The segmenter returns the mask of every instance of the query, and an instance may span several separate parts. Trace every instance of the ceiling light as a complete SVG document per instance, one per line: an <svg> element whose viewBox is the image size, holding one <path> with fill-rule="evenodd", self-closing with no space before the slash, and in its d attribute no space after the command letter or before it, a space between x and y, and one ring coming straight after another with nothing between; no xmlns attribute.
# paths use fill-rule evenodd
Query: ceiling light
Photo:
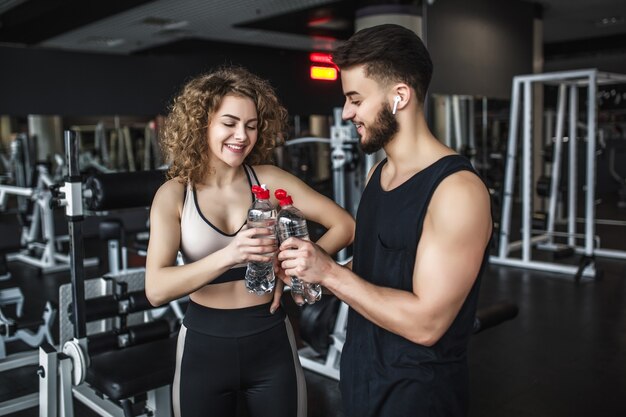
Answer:
<svg viewBox="0 0 626 417"><path fill-rule="evenodd" d="M314 53L310 53L309 57L311 62L324 63L328 64L332 64L332 55L329 53L312 52Z"/></svg>
<svg viewBox="0 0 626 417"><path fill-rule="evenodd" d="M347 20L342 18L332 17L321 17L308 21L307 24L308 28L331 30L344 30L348 28L351 23Z"/></svg>
<svg viewBox="0 0 626 417"><path fill-rule="evenodd" d="M595 22L596 26L601 27L605 27L619 25L624 24L625 20L624 17L618 16L613 16L609 17L605 17L600 19Z"/></svg>
<svg viewBox="0 0 626 417"><path fill-rule="evenodd" d="M333 81L337 79L337 72L336 68L330 67L325 67L315 66L311 65L310 68L310 78L314 80L318 80Z"/></svg>
<svg viewBox="0 0 626 417"><path fill-rule="evenodd" d="M86 44L98 47L115 47L125 43L125 39L119 38L113 38L101 36L92 36L81 39L78 44Z"/></svg>
<svg viewBox="0 0 626 417"><path fill-rule="evenodd" d="M160 29L169 30L179 29L188 26L189 22L185 20L176 20L167 18L151 17L147 17L140 22L143 24L160 27Z"/></svg>

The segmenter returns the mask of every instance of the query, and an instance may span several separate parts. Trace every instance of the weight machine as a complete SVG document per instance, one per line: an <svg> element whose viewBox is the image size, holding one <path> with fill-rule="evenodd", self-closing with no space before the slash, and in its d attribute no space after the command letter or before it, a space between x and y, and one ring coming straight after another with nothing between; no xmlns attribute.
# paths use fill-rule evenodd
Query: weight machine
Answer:
<svg viewBox="0 0 626 417"><path fill-rule="evenodd" d="M18 213L25 213L29 211L28 201L32 202L32 212L29 217L29 225L23 227L20 242L24 249L6 256L7 261L19 261L40 268L44 274L69 269L69 259L68 255L61 253L60 246L66 237L57 237L55 231L54 213L52 201L52 193L57 185L54 178L50 174L48 168L45 164L38 164L33 168L30 160L28 139L27 135L19 135L11 144L15 185L8 185L0 184L0 209L5 209L9 195L18 196ZM97 265L97 259L91 258L85 260L87 266ZM36 176L36 186L28 186L34 182L34 176Z"/></svg>
<svg viewBox="0 0 626 417"><path fill-rule="evenodd" d="M75 133L66 131L65 138L68 173L64 186L60 188L59 204L65 207L71 245L70 258L71 284L60 287L60 350L45 342L39 350L40 402L40 417L70 417L74 415L72 402L75 397L102 416L127 417L142 415L170 417L171 409L169 387L174 375L176 340L173 329L163 320L152 320L148 311L152 308L143 291L144 270L127 270L85 282L82 222L83 218L83 195L87 207L93 210L104 210L130 206L146 195L152 196L156 190L152 183L164 180L163 173L135 172L132 179L127 173L104 174L109 182L89 181L84 193L78 167L78 142ZM144 187L136 192L139 183Z"/></svg>
<svg viewBox="0 0 626 417"><path fill-rule="evenodd" d="M44 274L69 269L69 256L58 251L58 246L64 239L55 235L54 214L52 202L52 190L56 185L44 165L37 165L38 174L37 185L31 188L6 185L0 185L0 207L5 207L9 194L29 198L33 203L33 208L29 226L22 229L21 244L25 249L7 256L7 261L19 261L40 268ZM85 259L85 266L95 266L98 262L96 258Z"/></svg>
<svg viewBox="0 0 626 417"><path fill-rule="evenodd" d="M626 75L599 72L595 69L515 76L513 80L509 137L498 251L498 255L489 259L494 264L533 269L570 275L579 280L596 278L595 256L602 256L626 260L626 252L600 248L599 239L595 233L595 211L597 116L597 86L603 84L626 83ZM557 120L550 180L546 185L549 189L546 231L534 230L532 223L533 180L532 159L533 151L532 128L532 87L534 83L558 85ZM577 167L577 140L579 91L582 86L587 89L586 104L587 127L585 164L586 170L584 204L585 208L584 233L577 233L577 192L578 188ZM568 171L567 232L556 231L555 226L562 161L560 156L565 145L564 127L568 90L569 94L569 125L568 146L569 150ZM511 222L517 154L520 102L523 97L522 124L522 164L520 168L522 183L521 195L522 205L522 239L511 243ZM555 243L555 238L563 238L567 241L566 245L581 256L579 265L570 265L532 259L533 246L551 250L559 250L564 245ZM521 249L521 257L513 257L512 253Z"/></svg>

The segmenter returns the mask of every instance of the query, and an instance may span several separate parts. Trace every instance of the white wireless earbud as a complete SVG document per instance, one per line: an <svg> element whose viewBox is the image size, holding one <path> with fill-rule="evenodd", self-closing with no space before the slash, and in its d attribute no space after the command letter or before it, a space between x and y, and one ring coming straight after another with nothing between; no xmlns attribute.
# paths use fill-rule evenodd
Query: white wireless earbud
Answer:
<svg viewBox="0 0 626 417"><path fill-rule="evenodd" d="M401 97L398 95L394 97L394 103L392 111L392 114L395 115L397 111L397 107L399 102L401 101Z"/></svg>

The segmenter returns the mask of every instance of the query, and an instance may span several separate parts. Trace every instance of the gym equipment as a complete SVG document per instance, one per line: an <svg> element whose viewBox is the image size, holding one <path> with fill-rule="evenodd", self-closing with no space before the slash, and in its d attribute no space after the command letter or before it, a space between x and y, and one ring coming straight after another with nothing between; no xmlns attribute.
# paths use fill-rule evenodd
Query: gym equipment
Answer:
<svg viewBox="0 0 626 417"><path fill-rule="evenodd" d="M22 319L23 295L18 287L0 290L0 372L38 364L38 351L26 351L7 355L6 343L20 341L32 347L38 347L44 340L51 344L53 343L52 330L52 324L56 315L56 310L49 301L45 306L42 318L38 320L27 322ZM38 393L32 393L0 402L0 416L14 413L19 411L37 406L39 400ZM4 313L1 307L15 305L16 318L10 318Z"/></svg>
<svg viewBox="0 0 626 417"><path fill-rule="evenodd" d="M60 246L65 239L65 236L56 236L55 230L53 196L56 185L55 179L50 174L47 164L38 164L31 168L28 136L19 134L11 144L14 169L15 185L0 185L0 208L4 209L9 195L15 195L18 199L18 214L25 219L20 242L23 249L16 253L6 255L7 261L19 261L40 268L43 273L55 272L69 269L69 256L61 252ZM85 260L87 266L97 265L97 258L91 258Z"/></svg>
<svg viewBox="0 0 626 417"><path fill-rule="evenodd" d="M125 243L125 231L121 220L113 218L105 220L99 224L99 235L100 239L107 242L108 263L109 269L109 275L116 275L123 274L129 271L128 264L128 249ZM169 302L168 306L157 308L151 310L150 314L153 319L160 318L168 311L168 307L172 310L177 320L181 323L184 317L184 313L180 303L188 302L188 296L184 296L179 299ZM131 250L136 252L141 255L146 256L146 248L137 249L132 248ZM177 257L177 264L179 265L183 263L180 253ZM141 271L145 269L139 268L133 270Z"/></svg>
<svg viewBox="0 0 626 417"><path fill-rule="evenodd" d="M335 322L341 302L335 297L327 297L322 298L316 303L316 307L312 308L308 305L303 306L300 318L300 336L314 351L323 356L327 355L329 346L332 342L333 323Z"/></svg>
<svg viewBox="0 0 626 417"><path fill-rule="evenodd" d="M97 174L90 177L86 180L85 187L85 204L87 208L93 211L105 211L117 208L123 208L144 207L149 206L156 191L165 180L166 170L153 170L136 172L131 174L124 172L101 174Z"/></svg>
<svg viewBox="0 0 626 417"><path fill-rule="evenodd" d="M80 163L81 171L91 169L91 172L107 173L121 171L131 172L155 169L163 164L158 142L157 128L154 120L146 122L137 122L130 121L130 124L123 124L119 116L114 116L112 124L101 121L94 125L74 125L69 128L79 135L79 145L82 149Z"/></svg>
<svg viewBox="0 0 626 417"><path fill-rule="evenodd" d="M7 261L19 261L40 268L43 273L55 272L69 269L69 257L58 250L57 245L65 238L56 236L54 222L54 212L53 195L56 185L48 173L48 169L45 165L41 164L36 166L37 176L37 183L33 188L17 186L0 185L0 206L5 207L8 195L14 195L26 197L33 202L30 224L22 230L21 245L25 248L19 252L7 255ZM85 259L85 266L95 266L98 262L96 258Z"/></svg>
<svg viewBox="0 0 626 417"><path fill-rule="evenodd" d="M11 272L9 271L7 262L6 255L5 253L0 253L0 281L4 281L10 279L11 275Z"/></svg>
<svg viewBox="0 0 626 417"><path fill-rule="evenodd" d="M9 239L5 236L0 243L0 281L5 281L11 278L11 272L9 268L7 259L6 254L14 249L14 243L15 243L13 239Z"/></svg>
<svg viewBox="0 0 626 417"><path fill-rule="evenodd" d="M436 137L441 137L445 145L468 157L474 166L476 163L476 153L477 155L475 132L475 122L474 97L467 95L438 95L434 94L432 98L435 110L442 108L443 112L436 111L435 118L438 119L436 123L440 131L435 131ZM486 106L486 97L483 101L483 105ZM484 114L486 118L486 107Z"/></svg>
<svg viewBox="0 0 626 417"><path fill-rule="evenodd" d="M0 166L1 170L0 177L0 183L10 182L12 179L11 164L11 160L2 152L0 152Z"/></svg>
<svg viewBox="0 0 626 417"><path fill-rule="evenodd" d="M77 398L101 415L127 417L143 414L168 417L171 408L169 389L175 366L175 338L169 324L146 321L145 308L151 308L143 291L144 269L123 271L119 274L84 282L82 232L83 206L82 185L78 173L77 140L74 132L66 131L65 136L68 176L64 186L60 188L59 204L66 207L71 245L71 284L60 287L60 352L47 343L40 348L40 417L73 416L72 398ZM100 187L101 194L110 198L99 200L92 195L92 201L121 201L109 190ZM120 184L128 185L128 180L115 184L114 190L122 188ZM96 208L117 208L112 204L99 206L95 204Z"/></svg>
<svg viewBox="0 0 626 417"><path fill-rule="evenodd" d="M17 319L13 319L6 316L0 306L0 361L7 358L6 342L21 341L32 347L38 347L45 340L52 344L53 340L51 328L56 314L56 310L49 301L47 302L41 319L35 321L27 322L18 319L22 316L18 310Z"/></svg>
<svg viewBox="0 0 626 417"><path fill-rule="evenodd" d="M339 363L344 343L347 323L348 306L334 297L327 296L322 298L318 303L304 307L300 320L301 337L309 346L298 350L302 367L339 381Z"/></svg>
<svg viewBox="0 0 626 417"><path fill-rule="evenodd" d="M163 160L158 142L158 137L156 123L155 121L151 121L146 124L144 131L143 167L143 170L148 170L161 167L163 164Z"/></svg>
<svg viewBox="0 0 626 417"><path fill-rule="evenodd" d="M40 364L50 376L39 381L45 393L52 391L61 398L73 396L101 415L127 417L139 415L169 416L171 406L169 385L172 381L175 367L176 324L164 319L155 320L150 313L153 309L146 297L143 287L145 270L138 268L85 281L86 307L84 313L86 325L86 335L84 344L74 338L72 284L65 284L59 288L60 313L59 322L59 336L63 352L71 358L70 378L62 379L59 386L55 389L53 380L56 369L53 362L59 358L57 351L50 350ZM43 411L40 407L40 416L54 416L56 411L50 404ZM61 403L60 416L72 416L72 410ZM63 377L63 370L59 369L60 376Z"/></svg>
<svg viewBox="0 0 626 417"><path fill-rule="evenodd" d="M616 152L616 146L612 146L609 151L609 171L612 177L616 180L619 185L618 194L618 199L617 206L620 208L626 208L626 177L622 176L617 172L615 160Z"/></svg>
<svg viewBox="0 0 626 417"><path fill-rule="evenodd" d="M99 225L99 236L101 240L107 242L108 264L108 268L111 273L116 274L123 270L127 270L127 262L126 249L124 243L125 239L122 221L118 219L108 219L103 221Z"/></svg>
<svg viewBox="0 0 626 417"><path fill-rule="evenodd" d="M508 302L500 302L489 306L481 308L477 310L473 328L473 334L477 334L489 328L494 327L506 321L514 319L519 314L519 307L515 304Z"/></svg>
<svg viewBox="0 0 626 417"><path fill-rule="evenodd" d="M34 142L25 134L18 134L10 145L11 170L13 175L13 185L19 187L28 187L32 185L33 165L34 156L35 152L33 148ZM28 200L23 196L18 196L18 211L22 213L27 212Z"/></svg>
<svg viewBox="0 0 626 417"><path fill-rule="evenodd" d="M596 276L594 256L603 256L626 260L626 252L600 248L595 233L595 223L596 127L596 94L598 84L626 83L626 75L599 72L595 69L515 76L513 80L511 115L501 221L499 236L498 255L489 259L494 264L533 269L570 275L577 279L593 280ZM533 83L555 84L559 86L556 133L555 137L548 204L546 231L536 233L532 227L532 181L532 87ZM585 205L584 233L580 234L576 231L577 197L577 142L578 92L581 87L587 87L587 114ZM569 88L569 150L567 186L568 193L567 210L567 232L554 231L561 171L561 150L564 140L565 101ZM523 147L521 172L522 182L521 198L522 202L522 236L520 241L511 242L511 223L518 138L519 112L522 86L523 96L522 143ZM581 255L579 266L532 259L532 248L540 243L542 248L556 250L560 248L553 238L566 238L566 245ZM512 252L521 249L521 257L513 257ZM584 241L582 246L576 244L580 240Z"/></svg>

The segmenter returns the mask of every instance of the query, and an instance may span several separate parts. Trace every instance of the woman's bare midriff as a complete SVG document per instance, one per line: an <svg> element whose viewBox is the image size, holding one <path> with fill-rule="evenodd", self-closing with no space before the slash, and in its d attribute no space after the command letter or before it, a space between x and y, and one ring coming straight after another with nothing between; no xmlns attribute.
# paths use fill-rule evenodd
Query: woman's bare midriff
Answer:
<svg viewBox="0 0 626 417"><path fill-rule="evenodd" d="M190 299L196 303L210 308L223 309L234 309L241 308L270 303L273 297L273 292L265 294L261 296L251 293L246 289L244 280L235 281L218 284L207 285L196 291L190 295Z"/></svg>

